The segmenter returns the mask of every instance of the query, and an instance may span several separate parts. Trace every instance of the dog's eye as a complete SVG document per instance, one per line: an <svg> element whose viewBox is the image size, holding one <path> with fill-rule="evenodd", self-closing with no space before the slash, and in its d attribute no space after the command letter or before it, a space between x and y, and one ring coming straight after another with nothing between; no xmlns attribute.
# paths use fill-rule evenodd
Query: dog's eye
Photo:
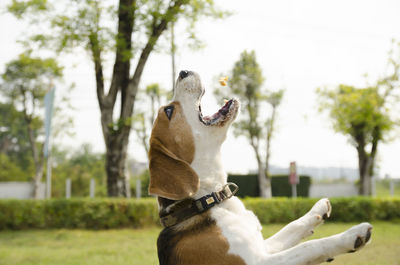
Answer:
<svg viewBox="0 0 400 265"><path fill-rule="evenodd" d="M174 106L168 106L164 108L164 111L169 120L171 120L172 114L173 114Z"/></svg>

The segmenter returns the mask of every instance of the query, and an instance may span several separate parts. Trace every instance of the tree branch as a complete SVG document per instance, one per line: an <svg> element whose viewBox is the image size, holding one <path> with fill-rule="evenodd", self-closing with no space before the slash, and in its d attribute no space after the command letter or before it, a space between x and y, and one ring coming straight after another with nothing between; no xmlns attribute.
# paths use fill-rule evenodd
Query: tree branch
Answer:
<svg viewBox="0 0 400 265"><path fill-rule="evenodd" d="M104 82L103 69L101 57L101 49L99 43L98 37L98 33L96 32L92 32L89 37L90 48L91 50L95 68L96 86L97 95L99 104L101 110L104 109L105 105L104 90Z"/></svg>
<svg viewBox="0 0 400 265"><path fill-rule="evenodd" d="M135 10L136 0L119 0L118 17L118 32L116 38L116 55L111 83L107 98L107 104L113 107L119 90L121 91L121 110L124 104L127 93L129 83L130 63L132 48L132 38L135 16Z"/></svg>
<svg viewBox="0 0 400 265"><path fill-rule="evenodd" d="M157 41L161 35L167 27L168 23L179 13L181 6L189 2L189 0L178 0L173 2L175 4L170 4L168 8L162 17L159 23L154 23L152 30L146 45L143 49L139 58L134 74L130 80L128 89L129 95L125 98L124 107L121 111L121 118L129 117L132 115L134 100L135 99L139 83L147 60ZM154 22L156 22L158 18L154 17Z"/></svg>

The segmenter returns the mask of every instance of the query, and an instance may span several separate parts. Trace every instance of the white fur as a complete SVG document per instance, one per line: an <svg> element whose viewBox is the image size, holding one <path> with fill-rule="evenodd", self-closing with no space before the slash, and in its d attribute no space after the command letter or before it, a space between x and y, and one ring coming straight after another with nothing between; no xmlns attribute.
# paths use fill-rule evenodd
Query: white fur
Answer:
<svg viewBox="0 0 400 265"><path fill-rule="evenodd" d="M268 239L264 240L261 231L262 227L253 212L246 210L243 204L236 196L210 209L211 215L218 225L229 244L229 253L240 256L248 265L269 264L283 264L288 265L293 264L317 264L335 256L353 250L355 241L359 236L365 243L365 236L372 227L369 223L360 224L340 234L299 244L302 239L312 234L315 227L322 223L324 214L329 216L331 209L329 200L325 199L318 201L312 209L305 215L289 224L276 234ZM179 101L182 106L186 119L192 130L195 143L195 152L194 159L191 165L198 175L200 180L200 190L192 197L199 198L221 188L227 182L227 176L223 169L221 161L221 146L226 137L227 131L234 118L227 122L222 126L207 126L199 121L199 108L201 96L205 93L198 74L193 73L182 80L178 79L174 97L174 101Z"/></svg>

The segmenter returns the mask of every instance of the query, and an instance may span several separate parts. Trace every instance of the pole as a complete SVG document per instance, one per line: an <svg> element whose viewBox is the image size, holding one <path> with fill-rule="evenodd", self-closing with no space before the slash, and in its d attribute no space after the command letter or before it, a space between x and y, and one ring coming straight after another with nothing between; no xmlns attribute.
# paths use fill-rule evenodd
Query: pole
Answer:
<svg viewBox="0 0 400 265"><path fill-rule="evenodd" d="M49 199L51 198L51 186L52 168L52 160L49 151L49 154L47 158L47 165L46 182L46 198Z"/></svg>
<svg viewBox="0 0 400 265"><path fill-rule="evenodd" d="M141 181L139 177L136 181L136 198L141 198Z"/></svg>
<svg viewBox="0 0 400 265"><path fill-rule="evenodd" d="M127 199L131 198L130 182L130 177L128 174L125 179L126 198L129 198Z"/></svg>
<svg viewBox="0 0 400 265"><path fill-rule="evenodd" d="M390 178L390 195L393 196L394 196L394 179Z"/></svg>
<svg viewBox="0 0 400 265"><path fill-rule="evenodd" d="M51 80L49 91L46 94L44 98L45 110L45 132L44 153L44 157L47 158L47 162L46 185L46 198L49 199L51 198L51 177L52 173L51 152L51 126L53 110L53 106L55 94L55 86L54 88Z"/></svg>
<svg viewBox="0 0 400 265"><path fill-rule="evenodd" d="M95 196L95 179L91 178L90 181L90 198L94 198Z"/></svg>
<svg viewBox="0 0 400 265"><path fill-rule="evenodd" d="M72 179L68 178L66 180L66 197L68 200L71 196L71 180Z"/></svg>
<svg viewBox="0 0 400 265"><path fill-rule="evenodd" d="M296 184L292 184L292 196L293 198L297 198L297 190L296 186L298 186Z"/></svg>

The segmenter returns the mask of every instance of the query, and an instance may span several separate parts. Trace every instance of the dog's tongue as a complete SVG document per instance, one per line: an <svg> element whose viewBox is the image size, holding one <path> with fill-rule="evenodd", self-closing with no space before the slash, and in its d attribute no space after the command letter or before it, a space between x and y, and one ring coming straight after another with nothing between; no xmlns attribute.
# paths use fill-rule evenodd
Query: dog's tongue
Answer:
<svg viewBox="0 0 400 265"><path fill-rule="evenodd" d="M226 101L225 105L217 112L223 115L226 115L228 113L230 105L232 104L232 99L228 101Z"/></svg>
<svg viewBox="0 0 400 265"><path fill-rule="evenodd" d="M229 108L232 103L233 100L232 99L228 101L227 100L223 107L220 109L215 113L209 116L204 116L203 119L205 121L214 120L218 118L222 115L224 115L224 116L229 112Z"/></svg>

